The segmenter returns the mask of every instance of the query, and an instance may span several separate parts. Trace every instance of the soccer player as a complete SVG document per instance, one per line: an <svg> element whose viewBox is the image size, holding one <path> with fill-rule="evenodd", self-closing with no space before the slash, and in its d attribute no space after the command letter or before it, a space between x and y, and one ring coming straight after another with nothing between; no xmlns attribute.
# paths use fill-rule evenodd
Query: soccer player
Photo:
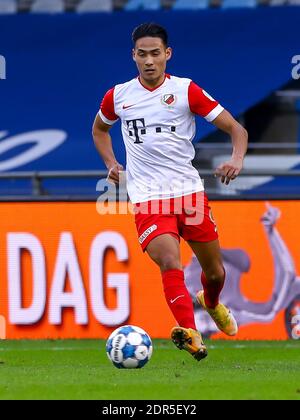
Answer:
<svg viewBox="0 0 300 420"><path fill-rule="evenodd" d="M172 50L168 45L168 36L165 28L153 23L145 23L135 29L132 36L134 46L131 53L139 71L139 76L127 82L117 85L105 94L93 126L93 136L96 147L107 167L110 181L118 185L123 166L115 159L109 130L117 120L121 120L127 159L126 176L129 197L135 208L135 220L141 247L160 268L166 301L178 324L171 332L171 338L176 346L189 352L197 361L207 356L207 349L195 324L192 300L185 285L183 268L181 263L179 241L181 236L189 244L201 264L203 271L201 279L203 290L196 295L199 302L212 318L220 330L231 336L237 333L237 324L229 309L219 302L219 296L225 281L225 274L219 245L217 229L212 217L207 197L198 172L191 163L195 153L192 143L195 133L195 115L199 115L230 135L233 143L232 158L218 167L215 174L227 185L240 174L247 148L248 135L245 129L216 101L204 90L188 78L180 78L166 73L166 65L172 55Z"/></svg>

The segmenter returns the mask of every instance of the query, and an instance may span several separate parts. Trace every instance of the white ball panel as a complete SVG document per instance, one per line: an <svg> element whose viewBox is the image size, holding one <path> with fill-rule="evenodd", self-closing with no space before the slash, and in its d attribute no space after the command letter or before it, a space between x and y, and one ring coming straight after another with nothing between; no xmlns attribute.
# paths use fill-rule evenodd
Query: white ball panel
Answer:
<svg viewBox="0 0 300 420"><path fill-rule="evenodd" d="M147 358L148 356L148 348L146 346L142 345L141 345L137 347L135 351L135 356L137 359L138 360L143 360Z"/></svg>
<svg viewBox="0 0 300 420"><path fill-rule="evenodd" d="M152 356L153 350L153 346L151 345L148 350L148 358L150 359Z"/></svg>
<svg viewBox="0 0 300 420"><path fill-rule="evenodd" d="M142 334L146 334L146 332L141 328L136 326L132 326L132 328L134 328L138 333Z"/></svg>
<svg viewBox="0 0 300 420"><path fill-rule="evenodd" d="M138 361L137 359L127 358L127 359L123 361L123 366L126 368L136 368L138 365Z"/></svg>
<svg viewBox="0 0 300 420"><path fill-rule="evenodd" d="M127 340L129 344L134 345L140 345L142 342L142 336L138 333L129 333L127 337Z"/></svg>

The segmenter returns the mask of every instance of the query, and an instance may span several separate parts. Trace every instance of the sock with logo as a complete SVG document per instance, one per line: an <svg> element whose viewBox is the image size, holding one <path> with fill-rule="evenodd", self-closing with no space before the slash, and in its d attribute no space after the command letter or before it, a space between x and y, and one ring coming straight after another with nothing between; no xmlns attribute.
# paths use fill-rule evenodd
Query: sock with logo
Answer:
<svg viewBox="0 0 300 420"><path fill-rule="evenodd" d="M162 277L164 289L165 297L169 307L173 314L179 326L186 328L191 328L196 330L196 325L195 325L193 304L192 300L186 287L184 281L184 271L177 269L172 269L166 271L162 273Z"/></svg>
<svg viewBox="0 0 300 420"><path fill-rule="evenodd" d="M224 286L225 280L222 282L208 282L208 281L204 273L205 272L202 272L201 277L201 281L203 286L204 292L204 297L205 303L208 308L213 309L219 304L219 297L222 290ZM225 275L225 271L224 269L224 273Z"/></svg>

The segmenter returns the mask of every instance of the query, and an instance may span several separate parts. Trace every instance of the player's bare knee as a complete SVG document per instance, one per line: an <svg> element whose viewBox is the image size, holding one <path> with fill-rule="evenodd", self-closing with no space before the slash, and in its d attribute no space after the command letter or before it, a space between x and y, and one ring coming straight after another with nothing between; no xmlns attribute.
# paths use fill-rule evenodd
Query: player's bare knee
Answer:
<svg viewBox="0 0 300 420"><path fill-rule="evenodd" d="M162 272L173 269L181 269L181 263L177 256L173 254L166 254L161 256L159 263L160 268Z"/></svg>
<svg viewBox="0 0 300 420"><path fill-rule="evenodd" d="M211 283L224 283L225 279L225 273L223 269L216 269L211 271L210 271L207 273L205 273L207 280L208 281Z"/></svg>
<svg viewBox="0 0 300 420"><path fill-rule="evenodd" d="M147 249L147 251L152 260L157 264L162 272L173 269L182 269L181 260L180 262L180 257L177 252L173 252L168 250L158 249L152 250L154 249Z"/></svg>

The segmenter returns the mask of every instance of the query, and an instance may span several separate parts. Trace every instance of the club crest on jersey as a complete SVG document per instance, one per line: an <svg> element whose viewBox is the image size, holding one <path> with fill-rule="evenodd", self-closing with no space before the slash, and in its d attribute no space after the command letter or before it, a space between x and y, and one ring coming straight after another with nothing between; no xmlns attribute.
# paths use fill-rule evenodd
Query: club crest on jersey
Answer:
<svg viewBox="0 0 300 420"><path fill-rule="evenodd" d="M162 96L162 103L169 106L173 105L176 101L176 96L172 94L166 94Z"/></svg>

